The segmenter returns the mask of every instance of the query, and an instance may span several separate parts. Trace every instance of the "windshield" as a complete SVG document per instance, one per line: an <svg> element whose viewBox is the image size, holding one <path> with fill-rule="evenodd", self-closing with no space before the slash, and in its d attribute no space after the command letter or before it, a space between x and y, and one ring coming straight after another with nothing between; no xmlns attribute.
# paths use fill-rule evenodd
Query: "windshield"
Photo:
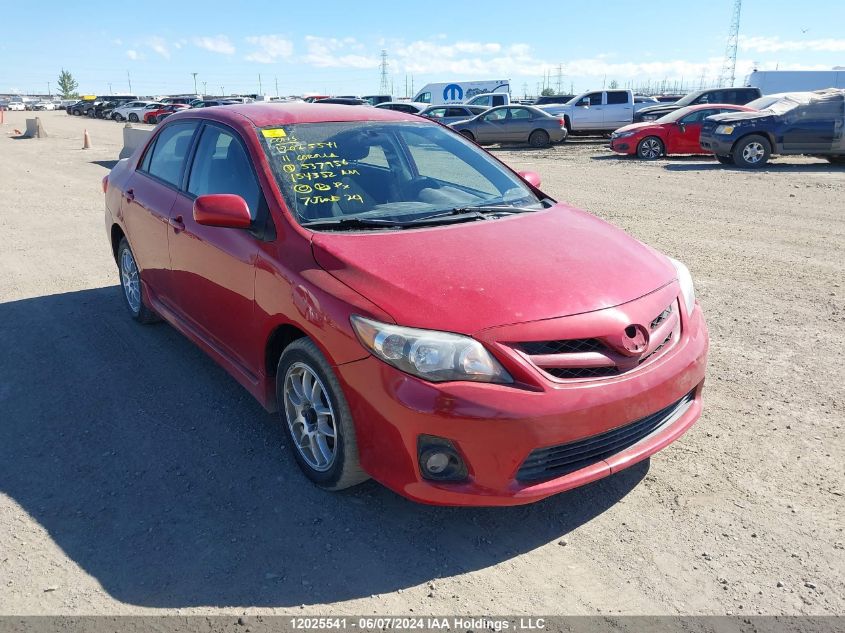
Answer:
<svg viewBox="0 0 845 633"><path fill-rule="evenodd" d="M675 102L671 105L680 106L684 106L689 105L692 103L702 95L705 91L699 91L690 93Z"/></svg>
<svg viewBox="0 0 845 633"><path fill-rule="evenodd" d="M361 224L407 223L451 211L462 211L469 207L514 207L525 211L544 208L539 199L519 178L464 138L438 125L407 122L328 122L288 125L260 129L259 136L287 204L300 223L349 220Z"/></svg>

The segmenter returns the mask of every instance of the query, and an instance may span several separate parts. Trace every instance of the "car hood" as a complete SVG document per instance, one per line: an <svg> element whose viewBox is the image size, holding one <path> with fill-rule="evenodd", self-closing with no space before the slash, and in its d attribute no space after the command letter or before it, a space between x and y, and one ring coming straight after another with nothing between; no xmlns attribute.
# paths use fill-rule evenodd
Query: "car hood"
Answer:
<svg viewBox="0 0 845 633"><path fill-rule="evenodd" d="M639 131L644 129L655 128L663 128L662 124L659 124L653 121L646 122L640 122L627 125L617 129L614 133L615 134L634 131Z"/></svg>
<svg viewBox="0 0 845 633"><path fill-rule="evenodd" d="M735 121L745 121L749 120L762 119L773 116L772 112L760 111L736 111L709 116L706 120L716 122Z"/></svg>
<svg viewBox="0 0 845 633"><path fill-rule="evenodd" d="M659 105L649 106L638 110L638 114L643 115L647 114L652 115L658 114L661 115L670 113L684 106L678 106L674 104L661 104Z"/></svg>
<svg viewBox="0 0 845 633"><path fill-rule="evenodd" d="M311 241L315 259L322 268L384 310L400 325L473 334L489 327L553 318L604 309L634 300L671 282L677 274L666 257L613 226L585 212L559 204L550 209L505 218L429 228L384 232L315 232Z"/></svg>

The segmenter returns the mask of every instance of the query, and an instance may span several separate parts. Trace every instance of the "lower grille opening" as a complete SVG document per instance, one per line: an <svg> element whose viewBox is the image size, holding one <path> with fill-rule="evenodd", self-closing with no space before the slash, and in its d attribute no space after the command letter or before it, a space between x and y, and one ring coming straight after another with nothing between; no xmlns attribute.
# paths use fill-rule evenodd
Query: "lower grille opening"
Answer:
<svg viewBox="0 0 845 633"><path fill-rule="evenodd" d="M694 390L678 401L655 413L628 424L597 435L560 445L535 450L525 459L515 478L521 482L533 482L562 476L601 461L632 446L674 422L684 414L694 401Z"/></svg>
<svg viewBox="0 0 845 633"><path fill-rule="evenodd" d="M620 373L618 367L612 367L580 368L545 368L544 371L557 378L594 378L615 376Z"/></svg>

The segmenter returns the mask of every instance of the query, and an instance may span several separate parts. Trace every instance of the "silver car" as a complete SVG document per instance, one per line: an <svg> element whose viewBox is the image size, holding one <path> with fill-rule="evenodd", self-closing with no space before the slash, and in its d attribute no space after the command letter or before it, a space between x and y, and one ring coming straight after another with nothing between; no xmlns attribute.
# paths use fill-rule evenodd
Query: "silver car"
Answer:
<svg viewBox="0 0 845 633"><path fill-rule="evenodd" d="M536 107L520 105L506 105L492 108L470 119L450 124L450 127L472 140L482 145L497 143L527 143L534 147L543 147L564 141L568 133L563 119L551 115Z"/></svg>
<svg viewBox="0 0 845 633"><path fill-rule="evenodd" d="M433 105L426 108L418 114L437 121L444 124L448 124L466 120L487 111L489 108L485 106L471 106L456 104L458 105Z"/></svg>

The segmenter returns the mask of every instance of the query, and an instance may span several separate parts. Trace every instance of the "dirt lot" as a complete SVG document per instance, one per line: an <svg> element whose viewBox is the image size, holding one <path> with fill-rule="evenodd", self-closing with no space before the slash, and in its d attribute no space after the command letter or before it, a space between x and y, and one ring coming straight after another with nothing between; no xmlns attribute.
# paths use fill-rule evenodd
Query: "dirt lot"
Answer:
<svg viewBox="0 0 845 633"><path fill-rule="evenodd" d="M41 112L48 139L18 141L12 134L31 113L8 113L0 132L0 614L111 614L157 612L249 613L580 614L845 614L843 427L845 413L845 169L804 157L781 159L757 174L728 169L701 157L643 163L615 157L597 140L580 139L550 150L496 149L495 153L514 167L539 171L549 194L595 213L690 266L713 337L703 418L687 435L646 463L585 488L527 507L504 509L447 509L414 505L372 482L342 494L326 494L307 484L284 446L281 427L211 360L166 325L139 327L125 315L103 227L100 182L120 149L121 125ZM81 151L83 127L90 131L94 149Z"/></svg>

